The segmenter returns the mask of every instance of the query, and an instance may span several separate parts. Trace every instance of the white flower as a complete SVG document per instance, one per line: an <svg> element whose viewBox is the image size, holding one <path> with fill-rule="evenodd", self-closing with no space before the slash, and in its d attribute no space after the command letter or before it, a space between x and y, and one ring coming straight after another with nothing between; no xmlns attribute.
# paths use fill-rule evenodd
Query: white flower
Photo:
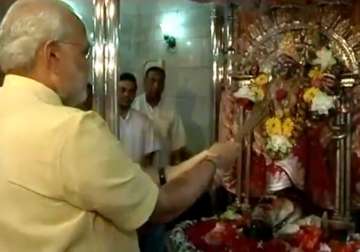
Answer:
<svg viewBox="0 0 360 252"><path fill-rule="evenodd" d="M311 111L316 112L321 115L328 115L329 110L335 107L334 99L333 97L326 94L326 93L319 91L315 96L312 101L311 107Z"/></svg>
<svg viewBox="0 0 360 252"><path fill-rule="evenodd" d="M277 235L291 235L295 234L300 230L300 226L296 224L292 223L289 223L287 224L280 229L277 233Z"/></svg>
<svg viewBox="0 0 360 252"><path fill-rule="evenodd" d="M330 247L325 243L320 243L320 245L319 252L331 252L332 251Z"/></svg>
<svg viewBox="0 0 360 252"><path fill-rule="evenodd" d="M247 86L249 85L246 85L242 86L232 95L237 98L242 98L247 99L253 102L256 102L261 100L264 98L264 94L262 90L257 87Z"/></svg>
<svg viewBox="0 0 360 252"><path fill-rule="evenodd" d="M255 93L249 86L245 85L243 86L242 86L232 95L237 98L243 98L248 99L254 102L256 101Z"/></svg>
<svg viewBox="0 0 360 252"><path fill-rule="evenodd" d="M289 153L293 146L289 140L289 139L284 136L280 135L271 135L267 140L266 149L275 152L280 152L284 154L285 154Z"/></svg>
<svg viewBox="0 0 360 252"><path fill-rule="evenodd" d="M319 65L321 66L321 70L323 71L329 67L330 67L335 64L336 64L336 61L332 54L331 50L328 49L324 47L322 49L316 52L317 58L311 63L314 65Z"/></svg>

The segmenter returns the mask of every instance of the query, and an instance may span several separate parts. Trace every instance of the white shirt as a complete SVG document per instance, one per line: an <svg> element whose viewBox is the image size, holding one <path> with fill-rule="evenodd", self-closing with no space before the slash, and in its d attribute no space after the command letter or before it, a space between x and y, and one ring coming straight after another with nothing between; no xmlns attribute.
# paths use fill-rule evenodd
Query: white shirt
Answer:
<svg viewBox="0 0 360 252"><path fill-rule="evenodd" d="M133 108L146 114L153 122L156 130L161 138L161 147L159 165L164 166L168 165L170 152L177 150L185 146L186 142L185 130L181 119L176 113L174 109L165 105L162 101L155 107L151 107L147 102L144 93L136 98L133 104Z"/></svg>
<svg viewBox="0 0 360 252"><path fill-rule="evenodd" d="M110 131L105 121L95 112L87 112L64 106L56 93L41 83L31 79L8 74L0 91L0 204L1 208L0 223L0 252L65 252L134 252L139 251L136 230L145 223L154 210L158 195L158 188L141 168L126 156L120 143Z"/></svg>
<svg viewBox="0 0 360 252"><path fill-rule="evenodd" d="M160 150L159 136L156 135L153 125L150 119L144 114L131 108L125 118L119 117L119 131L120 141L123 145L125 149L134 162L140 162L144 156L153 152Z"/></svg>

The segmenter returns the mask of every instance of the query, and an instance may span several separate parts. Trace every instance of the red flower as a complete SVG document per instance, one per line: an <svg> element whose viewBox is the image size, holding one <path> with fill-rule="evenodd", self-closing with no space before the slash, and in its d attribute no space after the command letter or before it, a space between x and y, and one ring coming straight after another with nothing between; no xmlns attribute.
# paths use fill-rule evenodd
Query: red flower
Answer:
<svg viewBox="0 0 360 252"><path fill-rule="evenodd" d="M319 248L322 235L322 231L321 229L314 226L305 226L301 228L301 229L295 236L296 245L300 248L305 252L309 252L318 251Z"/></svg>
<svg viewBox="0 0 360 252"><path fill-rule="evenodd" d="M287 90L281 88L277 90L276 89L275 97L276 95L276 100L279 102L286 98L288 94Z"/></svg>
<svg viewBox="0 0 360 252"><path fill-rule="evenodd" d="M268 252L284 252L288 251L287 244L287 243L279 239L274 239L270 241L265 243L263 251Z"/></svg>
<svg viewBox="0 0 360 252"><path fill-rule="evenodd" d="M297 98L301 100L303 99L304 92L304 88L303 90L302 88L298 90L296 94Z"/></svg>
<svg viewBox="0 0 360 252"><path fill-rule="evenodd" d="M243 107L244 107L245 110L251 110L254 104L255 103L250 100L245 98L238 98L237 101L238 99L238 104Z"/></svg>

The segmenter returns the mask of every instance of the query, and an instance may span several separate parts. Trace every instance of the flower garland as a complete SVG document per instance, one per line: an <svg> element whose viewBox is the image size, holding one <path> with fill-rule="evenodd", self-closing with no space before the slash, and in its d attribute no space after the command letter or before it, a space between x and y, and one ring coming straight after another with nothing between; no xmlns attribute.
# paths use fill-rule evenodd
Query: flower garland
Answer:
<svg viewBox="0 0 360 252"><path fill-rule="evenodd" d="M328 115L330 110L335 108L335 98L322 91L319 88L315 87L310 87L305 90L303 97L304 101L310 106L310 111L314 112L315 114L322 115Z"/></svg>
<svg viewBox="0 0 360 252"><path fill-rule="evenodd" d="M290 117L282 118L278 116L268 118L265 122L265 132L266 138L265 149L267 153L271 158L276 159L283 159L287 157L290 153L294 145L294 138L293 140L295 125L294 120Z"/></svg>
<svg viewBox="0 0 360 252"><path fill-rule="evenodd" d="M310 109L310 111L318 115L323 115L327 116L331 110L335 108L335 98L329 94L329 89L334 83L335 76L331 75L332 67L337 65L337 60L329 49L324 47L319 50L316 53L317 58L312 61L311 63L313 66L307 75L310 79L310 85L304 90L303 99Z"/></svg>
<svg viewBox="0 0 360 252"><path fill-rule="evenodd" d="M264 73L260 73L258 76L253 79L251 79L249 84L247 85L241 85L238 89L233 95L235 98L242 99L255 103L259 102L263 100L265 96L265 87L269 80L270 79L268 74Z"/></svg>
<svg viewBox="0 0 360 252"><path fill-rule="evenodd" d="M193 221L187 220L177 225L171 232L169 237L172 242L173 249L180 252L200 252L189 240L185 233L185 230L190 227L196 224L197 222L198 221Z"/></svg>

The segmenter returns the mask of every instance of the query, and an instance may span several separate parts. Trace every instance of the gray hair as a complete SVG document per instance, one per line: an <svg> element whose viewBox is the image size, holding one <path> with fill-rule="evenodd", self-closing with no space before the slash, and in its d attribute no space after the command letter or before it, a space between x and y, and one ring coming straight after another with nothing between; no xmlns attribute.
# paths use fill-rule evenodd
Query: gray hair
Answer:
<svg viewBox="0 0 360 252"><path fill-rule="evenodd" d="M10 70L22 68L26 69L30 67L35 59L36 53L43 42L54 40L61 40L65 38L70 31L69 25L66 24L63 13L58 9L67 9L74 13L70 6L61 1L55 0L17 0L10 8L4 17L0 25L0 67L5 74ZM40 8L35 8L40 6Z"/></svg>

